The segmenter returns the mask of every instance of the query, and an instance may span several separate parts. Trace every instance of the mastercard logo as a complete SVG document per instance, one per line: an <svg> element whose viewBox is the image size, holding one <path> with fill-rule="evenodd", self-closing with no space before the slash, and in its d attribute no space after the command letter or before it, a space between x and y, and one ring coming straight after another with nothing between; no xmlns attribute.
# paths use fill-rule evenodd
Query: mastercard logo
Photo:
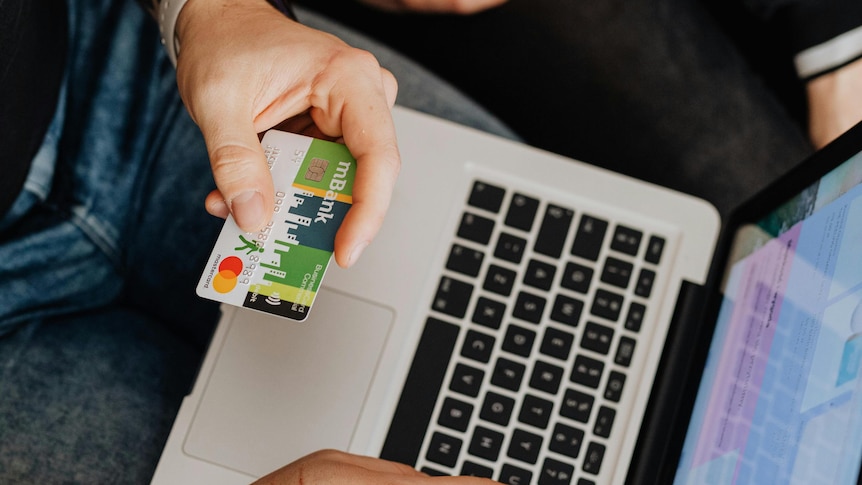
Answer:
<svg viewBox="0 0 862 485"><path fill-rule="evenodd" d="M224 294L233 290L237 284L237 280L243 269L243 262L237 257L231 256L224 259L218 266L218 273L212 278L212 287L216 292Z"/></svg>

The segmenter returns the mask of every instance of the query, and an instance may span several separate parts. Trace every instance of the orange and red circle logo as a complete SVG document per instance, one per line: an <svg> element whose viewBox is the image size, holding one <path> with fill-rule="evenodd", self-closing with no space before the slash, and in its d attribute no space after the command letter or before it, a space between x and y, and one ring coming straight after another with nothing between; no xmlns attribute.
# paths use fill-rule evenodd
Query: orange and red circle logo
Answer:
<svg viewBox="0 0 862 485"><path fill-rule="evenodd" d="M240 258L235 256L231 256L224 259L218 266L218 273L213 277L212 284L212 288L219 293L228 293L234 289L237 283L237 279L243 269L243 264Z"/></svg>

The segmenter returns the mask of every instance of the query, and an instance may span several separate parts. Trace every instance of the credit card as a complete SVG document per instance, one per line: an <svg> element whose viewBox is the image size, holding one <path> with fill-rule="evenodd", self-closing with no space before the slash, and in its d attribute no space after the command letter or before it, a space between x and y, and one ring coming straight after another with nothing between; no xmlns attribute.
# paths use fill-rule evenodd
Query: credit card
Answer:
<svg viewBox="0 0 862 485"><path fill-rule="evenodd" d="M197 287L197 294L201 297L301 321L307 318L333 253L335 235L351 205L356 162L344 145L287 132L269 130L261 141L275 186L275 201L271 221L258 233L245 233L237 226L232 216L228 217L220 233Z"/></svg>

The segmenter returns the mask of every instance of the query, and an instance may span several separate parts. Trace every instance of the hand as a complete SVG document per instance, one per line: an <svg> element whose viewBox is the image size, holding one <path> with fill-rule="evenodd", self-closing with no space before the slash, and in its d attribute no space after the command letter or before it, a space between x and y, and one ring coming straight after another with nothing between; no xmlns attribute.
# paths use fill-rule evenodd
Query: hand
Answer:
<svg viewBox="0 0 862 485"><path fill-rule="evenodd" d="M862 58L831 73L820 76L808 82L807 88L809 111L809 135L815 147L820 148L862 120Z"/></svg>
<svg viewBox="0 0 862 485"><path fill-rule="evenodd" d="M473 14L494 7L501 5L508 0L360 0L362 3L385 10L394 11L409 11L433 13Z"/></svg>
<svg viewBox="0 0 862 485"><path fill-rule="evenodd" d="M380 66L370 53L352 48L333 36L301 25L285 17L263 0L197 1L187 2L178 19L177 29L180 46L177 69L179 91L191 116L200 128L206 143L217 188L206 198L206 207L211 214L226 218L229 211L243 230L254 233L269 221L274 203L274 188L257 134L298 115L307 122L312 132L342 139L358 162L352 206L335 238L335 260L343 267L350 266L378 231L388 207L400 164L391 111L398 87L393 76Z"/></svg>
<svg viewBox="0 0 862 485"><path fill-rule="evenodd" d="M425 484L434 485L489 485L495 483L487 479L467 477L443 477L431 478L406 465L374 458L359 456L331 450L327 450L314 453L298 460L256 481L253 485L323 484L332 485L340 483L354 485L370 484L377 485L411 484L420 485Z"/></svg>

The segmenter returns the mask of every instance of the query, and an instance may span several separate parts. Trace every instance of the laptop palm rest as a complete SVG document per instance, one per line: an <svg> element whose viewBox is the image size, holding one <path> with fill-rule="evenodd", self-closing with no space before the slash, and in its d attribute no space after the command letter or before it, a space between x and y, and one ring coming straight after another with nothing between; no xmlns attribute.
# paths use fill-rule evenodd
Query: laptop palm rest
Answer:
<svg viewBox="0 0 862 485"><path fill-rule="evenodd" d="M183 449L187 454L254 476L261 476L313 451L326 448L347 449L354 431L394 316L391 309L323 288L318 295L314 309L306 322L300 323L251 311L238 311L231 324L213 371L208 379L201 403L195 414ZM250 348L259 355L248 355ZM363 319L351 318L363 314Z"/></svg>

